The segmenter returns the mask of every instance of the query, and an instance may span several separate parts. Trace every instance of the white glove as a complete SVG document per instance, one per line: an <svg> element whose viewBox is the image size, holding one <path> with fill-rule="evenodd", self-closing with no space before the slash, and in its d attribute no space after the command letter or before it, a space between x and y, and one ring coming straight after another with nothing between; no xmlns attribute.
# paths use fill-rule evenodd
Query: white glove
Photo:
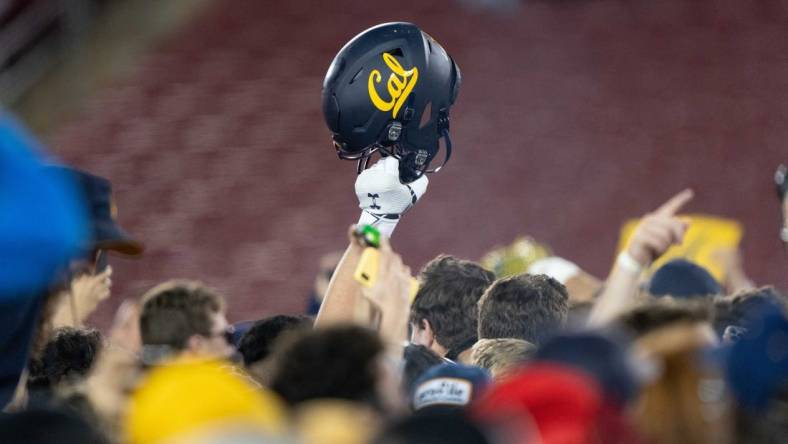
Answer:
<svg viewBox="0 0 788 444"><path fill-rule="evenodd" d="M422 175L419 179L408 184L402 184L399 180L399 168L398 159L390 156L381 159L370 168L363 171L357 178L355 185L355 189L362 212L358 225L368 224L375 226L386 236L390 237L401 216L417 202L426 191L428 184L427 175Z"/></svg>

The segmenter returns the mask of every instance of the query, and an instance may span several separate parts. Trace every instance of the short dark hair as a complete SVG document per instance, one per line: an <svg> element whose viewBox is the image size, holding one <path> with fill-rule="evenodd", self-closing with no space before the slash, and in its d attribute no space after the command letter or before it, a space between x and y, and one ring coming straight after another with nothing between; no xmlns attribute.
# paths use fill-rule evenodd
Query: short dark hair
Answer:
<svg viewBox="0 0 788 444"><path fill-rule="evenodd" d="M248 366L252 364L263 360L267 358L273 350L274 345L277 339L284 333L290 331L310 328L313 322L310 317L301 315L276 315L271 317L256 321L248 331L244 334L239 343L238 350L243 357L244 365Z"/></svg>
<svg viewBox="0 0 788 444"><path fill-rule="evenodd" d="M569 307L569 297L566 288L558 281L546 275L521 274L496 281L484 294L479 302L479 338L491 339L498 338L511 338L522 339L537 345L547 337L566 323Z"/></svg>
<svg viewBox="0 0 788 444"><path fill-rule="evenodd" d="M199 282L191 281L174 280L165 282L148 291L143 297L143 306L140 317L140 331L143 345L165 345L180 351L185 348L190 337L194 335L210 337L213 324L213 315L224 311L225 304L223 299L220 295Z"/></svg>
<svg viewBox="0 0 788 444"><path fill-rule="evenodd" d="M657 299L651 299L625 312L618 317L617 321L632 334L637 337L641 337L656 330L678 322L696 323L709 321L711 316L709 304L705 299L684 299L661 298Z"/></svg>
<svg viewBox="0 0 788 444"><path fill-rule="evenodd" d="M422 345L410 344L404 348L403 353L402 387L405 393L409 396L413 393L415 382L422 374L433 366L446 362L430 349Z"/></svg>
<svg viewBox="0 0 788 444"><path fill-rule="evenodd" d="M347 325L339 325L300 332L285 337L276 347L273 357L274 368L270 387L276 392L290 405L295 405L308 400L324 398L335 398L368 403L375 407L380 407L376 384L378 376L374 362L384 350L383 343L375 332L359 326Z"/></svg>
<svg viewBox="0 0 788 444"><path fill-rule="evenodd" d="M470 342L469 347L476 340L478 319L477 310L477 303L486 289L495 279L494 274L475 263L446 255L440 255L424 266L419 277L420 287L410 309L410 322L418 325L425 319L429 322L438 343L447 349L452 350Z"/></svg>
<svg viewBox="0 0 788 444"><path fill-rule="evenodd" d="M96 329L63 327L55 330L50 340L46 344L41 354L37 359L33 359L30 364L30 379L27 385L32 389L42 389L56 386L62 383L76 382L85 377L91 368L96 357L102 346L102 336Z"/></svg>

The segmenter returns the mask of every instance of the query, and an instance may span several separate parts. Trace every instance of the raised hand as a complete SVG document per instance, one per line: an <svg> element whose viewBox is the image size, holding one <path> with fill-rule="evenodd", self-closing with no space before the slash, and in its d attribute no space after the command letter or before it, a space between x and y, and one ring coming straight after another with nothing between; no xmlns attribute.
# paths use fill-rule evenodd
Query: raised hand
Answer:
<svg viewBox="0 0 788 444"><path fill-rule="evenodd" d="M402 184L399 179L399 161L393 157L386 157L381 159L370 168L363 171L358 177L355 184L355 190L359 203L359 207L363 210L359 225L368 224L374 225L379 228L384 235L390 236L400 216L415 205L426 191L428 184L426 174L410 184Z"/></svg>
<svg viewBox="0 0 788 444"><path fill-rule="evenodd" d="M403 263L401 256L392 250L387 239L381 237L379 267L377 279L373 286L362 290L364 297L380 309L386 311L398 310L403 307L407 307L409 303L409 297L411 273L410 268Z"/></svg>
<svg viewBox="0 0 788 444"><path fill-rule="evenodd" d="M641 270L663 255L672 245L681 243L688 227L688 222L677 215L678 211L693 198L693 190L685 189L672 197L653 212L646 215L639 222L625 250L620 253L600 295L593 306L587 322L595 326L603 325L613 320L635 303L635 295Z"/></svg>
<svg viewBox="0 0 788 444"><path fill-rule="evenodd" d="M379 250L380 256L377 280L371 288L362 288L362 295L381 313L381 320L379 329L381 334L389 343L394 345L399 344L407 338L407 321L409 313L410 301L411 269L403 263L401 256L392 250L387 239L382 238Z"/></svg>
<svg viewBox="0 0 788 444"><path fill-rule="evenodd" d="M694 197L693 190L685 189L672 197L653 212L644 216L635 229L626 249L630 257L639 263L641 267L647 266L667 251L672 245L681 243L688 228L688 221L677 216L678 211Z"/></svg>
<svg viewBox="0 0 788 444"><path fill-rule="evenodd" d="M68 289L59 294L60 299L51 319L53 328L65 326L80 326L95 310L100 302L110 297L112 268L108 266L104 271L96 275L88 274L81 275L73 278Z"/></svg>
<svg viewBox="0 0 788 444"><path fill-rule="evenodd" d="M88 274L76 277L72 280L70 289L76 311L75 314L77 319L73 320L78 324L83 322L96 308L99 303L109 297L112 283L111 279L112 273L112 269L109 265L104 271L95 275Z"/></svg>

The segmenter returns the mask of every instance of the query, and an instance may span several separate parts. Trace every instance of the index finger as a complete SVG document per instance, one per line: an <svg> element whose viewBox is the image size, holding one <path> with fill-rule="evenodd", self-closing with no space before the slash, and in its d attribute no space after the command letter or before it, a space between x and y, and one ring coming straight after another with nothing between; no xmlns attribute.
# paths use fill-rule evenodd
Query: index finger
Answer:
<svg viewBox="0 0 788 444"><path fill-rule="evenodd" d="M663 216L673 216L687 203L694 197L694 192L690 189L684 189L684 190L676 194L658 208L654 213Z"/></svg>

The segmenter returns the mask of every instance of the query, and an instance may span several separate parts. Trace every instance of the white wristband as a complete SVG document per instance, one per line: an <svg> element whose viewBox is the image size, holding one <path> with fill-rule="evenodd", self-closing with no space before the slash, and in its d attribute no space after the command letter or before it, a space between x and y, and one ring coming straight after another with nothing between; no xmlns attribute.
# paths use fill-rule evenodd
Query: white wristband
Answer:
<svg viewBox="0 0 788 444"><path fill-rule="evenodd" d="M642 272L644 267L636 260L626 251L622 251L617 257L616 264L623 269L633 274L638 275Z"/></svg>
<svg viewBox="0 0 788 444"><path fill-rule="evenodd" d="M371 225L378 229L386 238L390 238L400 219L401 218L393 219L389 219L382 216L372 214L366 211L362 211L357 224L358 226L365 225Z"/></svg>

